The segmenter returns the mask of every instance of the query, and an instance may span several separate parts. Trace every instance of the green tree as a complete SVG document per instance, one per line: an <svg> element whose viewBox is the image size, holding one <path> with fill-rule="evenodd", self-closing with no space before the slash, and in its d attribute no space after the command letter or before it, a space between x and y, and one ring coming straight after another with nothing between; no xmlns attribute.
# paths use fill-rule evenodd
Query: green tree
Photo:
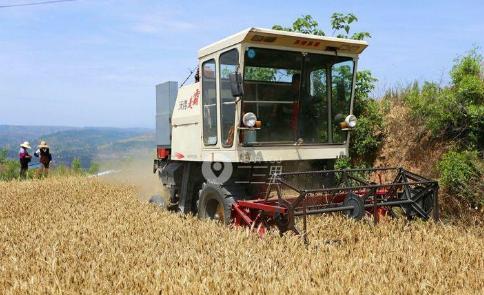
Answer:
<svg viewBox="0 0 484 295"><path fill-rule="evenodd" d="M331 26L333 30L333 35L339 38L346 38L358 40L362 40L366 38L371 38L370 32L359 32L355 33L349 38L349 34L352 22L357 22L358 18L354 14L350 13L346 14L338 13L334 13L331 17Z"/></svg>
<svg viewBox="0 0 484 295"><path fill-rule="evenodd" d="M315 35L324 36L325 35L324 31L319 28L319 25L317 21L312 18L313 17L309 15L305 15L301 17L296 19L293 23L291 27L284 27L280 25L274 25L272 28L276 30L280 30L294 32L298 32L306 34L311 34Z"/></svg>
<svg viewBox="0 0 484 295"><path fill-rule="evenodd" d="M333 36L340 38L346 38L360 40L371 37L370 32L359 32L353 33L349 38L349 33L351 29L351 24L358 21L357 17L351 13L346 14L338 13L333 13L331 17L331 27L333 31ZM319 23L310 15L304 15L296 19L290 27L284 27L280 25L274 25L272 28L276 30L281 30L294 32L298 32L306 34L310 34L322 36L326 35L324 31L319 27Z"/></svg>

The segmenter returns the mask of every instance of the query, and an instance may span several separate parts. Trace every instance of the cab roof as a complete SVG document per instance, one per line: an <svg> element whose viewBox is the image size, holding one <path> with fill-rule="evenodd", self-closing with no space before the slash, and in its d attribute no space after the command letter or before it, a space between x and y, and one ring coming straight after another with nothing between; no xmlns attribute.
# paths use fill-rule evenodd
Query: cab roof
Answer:
<svg viewBox="0 0 484 295"><path fill-rule="evenodd" d="M244 42L254 44L276 45L301 49L313 49L324 51L334 51L352 54L359 54L369 45L365 41L322 36L277 30L258 28L249 28L204 47L199 50L198 57L200 58L236 44Z"/></svg>

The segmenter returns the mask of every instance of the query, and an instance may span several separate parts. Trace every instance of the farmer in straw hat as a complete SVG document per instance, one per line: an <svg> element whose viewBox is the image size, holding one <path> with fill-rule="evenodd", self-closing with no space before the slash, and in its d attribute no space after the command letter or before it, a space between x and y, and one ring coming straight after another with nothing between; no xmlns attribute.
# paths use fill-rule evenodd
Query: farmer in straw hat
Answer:
<svg viewBox="0 0 484 295"><path fill-rule="evenodd" d="M37 157L39 157L39 161L41 164L41 166L39 170L41 176L47 176L48 174L49 167L50 163L52 160L52 156L50 152L50 148L49 147L45 141L41 141L36 152L33 154Z"/></svg>
<svg viewBox="0 0 484 295"><path fill-rule="evenodd" d="M23 142L25 143L20 144L20 148L18 156L19 156L20 166L20 177L21 179L25 179L27 174L28 169L28 165L31 160L31 156L28 152L28 151L31 147L28 141Z"/></svg>

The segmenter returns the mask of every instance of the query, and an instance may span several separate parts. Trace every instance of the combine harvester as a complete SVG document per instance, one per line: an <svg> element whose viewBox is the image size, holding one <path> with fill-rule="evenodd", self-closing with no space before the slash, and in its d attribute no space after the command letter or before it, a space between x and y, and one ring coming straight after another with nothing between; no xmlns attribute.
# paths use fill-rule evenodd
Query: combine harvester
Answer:
<svg viewBox="0 0 484 295"><path fill-rule="evenodd" d="M427 219L431 216L438 218L438 183L401 168L385 168L334 170L335 159L348 155L350 133L357 125L357 118L352 114L358 57L367 46L367 42L266 29L250 28L199 50L199 68L194 84L178 87L177 82L168 82L157 85L157 157L154 161L153 171L159 175L170 209L185 213L197 214L201 218L215 219L224 223L250 227L262 235L269 227L276 227L282 232L306 233L307 216L340 211L357 220L370 213L376 220L383 215ZM296 217L303 217L302 231L296 227Z"/></svg>

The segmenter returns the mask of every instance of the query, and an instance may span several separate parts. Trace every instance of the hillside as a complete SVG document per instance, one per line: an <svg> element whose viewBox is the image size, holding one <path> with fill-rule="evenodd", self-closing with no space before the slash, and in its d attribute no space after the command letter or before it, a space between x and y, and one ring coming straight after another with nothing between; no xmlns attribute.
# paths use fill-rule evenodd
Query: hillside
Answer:
<svg viewBox="0 0 484 295"><path fill-rule="evenodd" d="M377 167L404 167L418 174L427 176L433 179L439 180L439 176L438 165L439 161L446 152L452 149L456 143L437 138L433 138L426 132L425 127L415 123L412 119L408 108L402 105L393 105L384 118L385 126L384 131L385 137L379 150L374 165ZM481 224L484 220L484 212L482 207L477 210L471 208L458 196L448 192L445 188L441 186L439 191L440 209L444 219L456 222L476 223Z"/></svg>
<svg viewBox="0 0 484 295"><path fill-rule="evenodd" d="M101 161L106 159L127 157L126 153L135 148L154 148L154 136L150 134L148 129L129 129L107 128L84 128L80 130L70 131L63 131L43 137L49 144L55 156L56 163L70 164L74 158L79 158L83 167L88 167L92 161Z"/></svg>
<svg viewBox="0 0 484 295"><path fill-rule="evenodd" d="M70 165L73 159L78 158L80 159L82 167L86 168L90 166L91 162L96 161L101 162L106 160L119 159L131 156L128 154L134 150L147 149L151 149L155 146L154 139L154 134L152 130L141 128L109 128L89 127L83 128L61 127L39 127L39 128L27 126L3 126L0 130L4 134L8 135L0 147L7 147L9 151L9 158L16 158L17 148L19 143L29 139L33 148L37 145L40 140L46 140L51 147L51 151L54 156L55 165Z"/></svg>
<svg viewBox="0 0 484 295"><path fill-rule="evenodd" d="M96 179L80 178L52 178L44 181L0 182L0 254L0 289L7 293L25 293L34 290L40 293L200 293L208 294L232 293L327 293L410 294L421 293L444 294L483 294L484 257L482 251L484 236L481 227L461 227L431 223L382 222L376 226L366 220L355 222L347 219L327 216L310 218L309 229L310 245L306 248L299 237L270 235L261 240L254 234L245 231L198 220L192 217L172 214L138 200L137 192L130 186L103 183Z"/></svg>
<svg viewBox="0 0 484 295"><path fill-rule="evenodd" d="M0 125L0 147L6 147L9 149L16 149L21 142L26 141L34 142L38 138L54 133L62 131L71 130L75 130L78 128L63 126L30 126L8 125Z"/></svg>
<svg viewBox="0 0 484 295"><path fill-rule="evenodd" d="M484 58L478 49L473 49L456 59L449 74L450 82L446 84L429 81L411 83L406 86L388 89L383 97L378 100L369 99L368 93L359 94L355 102L355 109L359 118L359 122L352 135L350 152L353 165L404 167L412 171L438 180L440 188L439 197L443 216L472 223L482 223L484 219L484 64Z"/></svg>

